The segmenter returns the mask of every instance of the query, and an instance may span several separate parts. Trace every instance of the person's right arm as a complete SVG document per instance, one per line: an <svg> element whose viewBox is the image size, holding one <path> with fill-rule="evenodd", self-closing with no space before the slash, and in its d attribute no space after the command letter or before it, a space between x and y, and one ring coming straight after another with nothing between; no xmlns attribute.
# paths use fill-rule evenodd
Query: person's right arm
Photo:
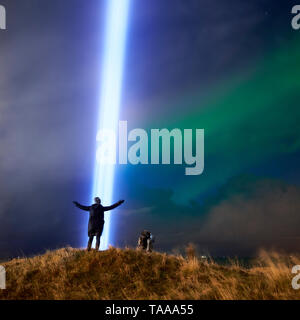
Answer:
<svg viewBox="0 0 300 320"><path fill-rule="evenodd" d="M77 207L81 209L81 210L88 211L90 210L90 206L85 206L80 204L76 201L73 201L73 202L76 206Z"/></svg>

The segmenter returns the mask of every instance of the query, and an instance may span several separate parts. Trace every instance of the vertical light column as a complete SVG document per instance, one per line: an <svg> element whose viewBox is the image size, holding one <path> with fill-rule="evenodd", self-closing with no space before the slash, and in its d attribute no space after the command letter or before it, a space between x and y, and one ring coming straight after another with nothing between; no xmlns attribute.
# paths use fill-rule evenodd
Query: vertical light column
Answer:
<svg viewBox="0 0 300 320"><path fill-rule="evenodd" d="M129 8L131 0L107 0L107 7L105 31L104 58L103 56L101 83L101 94L98 126L98 130L113 130L117 135L123 76L123 70L128 22ZM115 166L112 164L102 164L96 161L95 168L92 199L96 196L100 197L104 206L111 205L113 200L114 176ZM111 236L110 231L110 212L105 213L105 221L104 230L102 235L100 249L105 251L110 243Z"/></svg>

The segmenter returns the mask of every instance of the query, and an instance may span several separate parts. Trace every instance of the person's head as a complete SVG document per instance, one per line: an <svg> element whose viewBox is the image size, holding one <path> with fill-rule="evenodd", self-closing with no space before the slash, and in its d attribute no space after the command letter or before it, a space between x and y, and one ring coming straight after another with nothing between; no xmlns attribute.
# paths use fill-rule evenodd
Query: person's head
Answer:
<svg viewBox="0 0 300 320"><path fill-rule="evenodd" d="M101 204L101 199L99 197L95 197L94 199L95 203L100 204Z"/></svg>
<svg viewBox="0 0 300 320"><path fill-rule="evenodd" d="M149 237L151 233L147 230L143 230L141 233L141 235L145 237Z"/></svg>

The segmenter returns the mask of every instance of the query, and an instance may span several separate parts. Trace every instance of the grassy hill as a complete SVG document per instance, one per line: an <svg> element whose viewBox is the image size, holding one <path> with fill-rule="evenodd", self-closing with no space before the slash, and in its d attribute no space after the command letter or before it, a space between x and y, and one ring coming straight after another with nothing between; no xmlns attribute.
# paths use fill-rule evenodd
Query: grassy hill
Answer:
<svg viewBox="0 0 300 320"><path fill-rule="evenodd" d="M300 256L287 257L273 253L262 252L251 268L244 268L234 261L229 265L220 265L215 262L196 258L192 247L188 247L186 258L178 255L170 255L154 252L150 254L127 248L125 249L111 248L105 251L97 252L93 251L89 252L78 249L66 248L53 251L49 251L42 255L31 258L15 259L4 264L7 275L7 290L0 290L0 299L300 299L300 290L292 290L291 281L294 275L290 273L292 266L300 263Z"/></svg>

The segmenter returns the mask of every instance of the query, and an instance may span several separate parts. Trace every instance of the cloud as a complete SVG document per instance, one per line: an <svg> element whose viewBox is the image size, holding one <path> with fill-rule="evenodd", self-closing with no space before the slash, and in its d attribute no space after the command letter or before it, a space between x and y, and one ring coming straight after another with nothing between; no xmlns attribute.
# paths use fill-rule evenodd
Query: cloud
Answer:
<svg viewBox="0 0 300 320"><path fill-rule="evenodd" d="M140 207L142 208L130 209L119 209L119 214L126 216L129 215L140 214L144 214L149 213L155 208L153 207Z"/></svg>
<svg viewBox="0 0 300 320"><path fill-rule="evenodd" d="M87 182L92 172L95 135L93 129L96 124L94 120L98 101L98 71L99 51L94 51L96 34L87 33L84 40L76 32L75 24L71 32L60 10L62 5L60 0L48 10L32 5L31 9L21 10L24 6L9 8L9 27L5 33L1 33L0 112L0 233L0 258L6 251L13 255L21 248L24 252L31 253L47 248L68 244L79 245L82 232L77 226L86 220L78 216L72 205L72 200L82 200L88 188ZM69 22L71 26L79 12L74 10ZM57 18L56 23L39 23L43 19L50 21L53 16ZM84 9L80 15L88 14ZM87 22L84 28L91 27Z"/></svg>
<svg viewBox="0 0 300 320"><path fill-rule="evenodd" d="M298 227L300 224L300 187L289 185L270 180L262 180L252 184L249 189L243 192L233 194L216 205L211 207L208 213L207 220L201 229L198 242L204 241L208 244L211 244L215 249L218 247L228 247L229 252L252 252L261 247L283 249L289 251L298 250L298 239L300 235L300 231Z"/></svg>

